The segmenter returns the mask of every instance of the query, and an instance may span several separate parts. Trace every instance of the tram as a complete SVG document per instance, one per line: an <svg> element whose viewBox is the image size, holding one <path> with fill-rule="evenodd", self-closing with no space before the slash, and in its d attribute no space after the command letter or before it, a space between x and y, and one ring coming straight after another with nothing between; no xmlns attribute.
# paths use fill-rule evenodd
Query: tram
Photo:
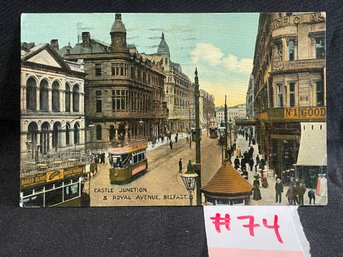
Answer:
<svg viewBox="0 0 343 257"><path fill-rule="evenodd" d="M110 166L109 173L109 177L111 184L123 184L129 182L131 179L139 174L143 174L147 170L148 166L146 155L147 143L137 143L128 146L113 148L108 148L108 155Z"/></svg>
<svg viewBox="0 0 343 257"><path fill-rule="evenodd" d="M218 136L218 130L217 126L213 125L211 125L207 128L209 129L210 138L217 138Z"/></svg>

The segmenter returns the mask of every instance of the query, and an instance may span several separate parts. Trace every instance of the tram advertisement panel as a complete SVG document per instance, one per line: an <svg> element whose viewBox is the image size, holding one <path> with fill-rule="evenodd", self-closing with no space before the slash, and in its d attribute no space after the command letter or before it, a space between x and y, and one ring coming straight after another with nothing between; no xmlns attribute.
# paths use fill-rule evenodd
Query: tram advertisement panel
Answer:
<svg viewBox="0 0 343 257"><path fill-rule="evenodd" d="M326 12L264 12L258 13L112 13L24 13L21 17L21 91L20 207L76 206L174 206L207 205L327 205L326 68ZM41 26L41 24L58 24L58 26Z"/></svg>

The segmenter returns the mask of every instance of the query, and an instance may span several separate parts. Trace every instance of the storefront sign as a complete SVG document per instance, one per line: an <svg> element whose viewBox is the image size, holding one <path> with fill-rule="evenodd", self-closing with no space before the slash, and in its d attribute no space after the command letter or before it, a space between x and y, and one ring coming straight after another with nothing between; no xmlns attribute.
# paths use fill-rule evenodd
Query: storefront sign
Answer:
<svg viewBox="0 0 343 257"><path fill-rule="evenodd" d="M64 177L66 177L73 176L78 174L82 174L84 170L84 166L81 166L77 167L73 167L64 169Z"/></svg>
<svg viewBox="0 0 343 257"><path fill-rule="evenodd" d="M297 108L285 108L284 111L284 118L287 119L325 119L326 117L326 107L301 107Z"/></svg>
<svg viewBox="0 0 343 257"><path fill-rule="evenodd" d="M74 176L80 174L82 174L84 170L84 166L78 166L76 167L70 167L65 169L61 169L52 171L49 171L45 173L38 174L34 176L25 177L20 179L20 183L21 187L25 188L26 187L35 186L40 184L44 184L50 182L63 179L63 178L68 177Z"/></svg>
<svg viewBox="0 0 343 257"><path fill-rule="evenodd" d="M45 173L43 174L39 174L35 176L26 177L21 179L20 181L21 187L27 187L35 185L42 184L46 182L46 175Z"/></svg>
<svg viewBox="0 0 343 257"><path fill-rule="evenodd" d="M57 180L63 179L64 176L63 169L59 169L61 170L58 170L46 172L46 182L49 182Z"/></svg>

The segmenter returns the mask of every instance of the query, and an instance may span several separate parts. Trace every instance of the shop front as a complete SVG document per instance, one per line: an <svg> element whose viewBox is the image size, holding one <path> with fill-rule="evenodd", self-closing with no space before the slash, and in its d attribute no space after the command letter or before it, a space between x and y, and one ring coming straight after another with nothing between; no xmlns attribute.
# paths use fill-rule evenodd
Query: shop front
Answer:
<svg viewBox="0 0 343 257"><path fill-rule="evenodd" d="M21 190L20 195L20 207L49 207L56 206L60 207L67 206L82 206L82 199L81 199L83 187L82 180L85 171L85 167L84 165L78 166L49 171L31 176L25 177L20 179Z"/></svg>
<svg viewBox="0 0 343 257"><path fill-rule="evenodd" d="M327 154L326 131L326 122L301 122L301 137L299 151L296 165L295 166L295 173L297 178L305 183L306 187L311 188L317 188L318 177L326 177L327 159Z"/></svg>

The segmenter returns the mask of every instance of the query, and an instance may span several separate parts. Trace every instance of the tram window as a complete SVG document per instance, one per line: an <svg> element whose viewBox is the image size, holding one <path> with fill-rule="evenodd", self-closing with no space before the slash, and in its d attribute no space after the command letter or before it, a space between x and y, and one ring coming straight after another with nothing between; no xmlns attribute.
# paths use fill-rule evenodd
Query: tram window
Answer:
<svg viewBox="0 0 343 257"><path fill-rule="evenodd" d="M33 194L33 191L31 190L24 190L23 192L23 196L25 196Z"/></svg>
<svg viewBox="0 0 343 257"><path fill-rule="evenodd" d="M71 184L72 180L65 180L64 183L64 185L68 185Z"/></svg>
<svg viewBox="0 0 343 257"><path fill-rule="evenodd" d="M62 188L58 188L60 189L53 190L46 192L45 197L45 202L46 206L50 206L55 205L62 202Z"/></svg>
<svg viewBox="0 0 343 257"><path fill-rule="evenodd" d="M50 185L46 185L45 188L46 191L52 189L53 189L53 184L48 184Z"/></svg>
<svg viewBox="0 0 343 257"><path fill-rule="evenodd" d="M68 200L76 197L79 196L79 184L75 184L68 186L64 188L64 200Z"/></svg>
<svg viewBox="0 0 343 257"><path fill-rule="evenodd" d="M134 157L134 163L137 163L138 159L136 154Z"/></svg>
<svg viewBox="0 0 343 257"><path fill-rule="evenodd" d="M43 206L43 194L39 194L29 197L23 199L24 206Z"/></svg>

